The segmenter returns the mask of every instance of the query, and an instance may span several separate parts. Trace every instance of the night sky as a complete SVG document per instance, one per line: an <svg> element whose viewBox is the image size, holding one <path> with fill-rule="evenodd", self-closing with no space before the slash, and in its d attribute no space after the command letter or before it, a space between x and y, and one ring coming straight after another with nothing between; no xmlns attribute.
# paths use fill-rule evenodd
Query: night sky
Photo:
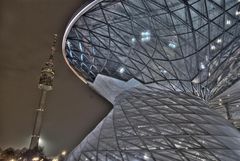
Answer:
<svg viewBox="0 0 240 161"><path fill-rule="evenodd" d="M47 60L52 40L52 33L58 33L59 35L57 52L55 56L56 76L54 82L54 90L48 94L47 103L47 110L45 114L42 132L42 138L45 152L50 155L55 155L65 149L69 151L77 145L97 124L108 112L112 108L111 104L97 94L75 76L68 68L63 59L61 49L62 37L68 22L76 10L82 5L84 1L78 0L42 0L38 1L28 0L0 0L0 54L1 56L0 63L0 147L4 149L8 147L20 148L29 146L33 125L34 118L40 95L37 85L41 66Z"/></svg>

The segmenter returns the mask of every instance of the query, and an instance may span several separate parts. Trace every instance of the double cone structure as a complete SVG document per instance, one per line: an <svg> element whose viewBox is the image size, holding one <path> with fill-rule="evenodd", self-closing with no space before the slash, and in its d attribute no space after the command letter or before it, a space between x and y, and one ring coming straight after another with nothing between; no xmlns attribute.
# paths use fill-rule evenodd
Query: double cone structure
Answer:
<svg viewBox="0 0 240 161"><path fill-rule="evenodd" d="M70 155L68 160L71 161L79 160L84 161L89 160L110 161L120 161L124 160L129 161L215 161L238 161L240 153L240 136L239 131L235 129L232 125L214 111L210 110L206 103L198 98L182 93L158 90L160 89L148 88L145 89L139 88L126 91L119 95L115 101L113 110L108 115L82 142Z"/></svg>
<svg viewBox="0 0 240 161"><path fill-rule="evenodd" d="M240 3L236 0L170 0L94 0L85 5L70 22L65 33L63 41L63 49L64 57L68 65L79 78L88 84L113 104L114 108L80 144L69 154L68 161L88 160L97 161L205 161L239 161L240 155L240 133L236 128L239 124L240 117L239 100L240 93L235 91L239 90L240 66L240 28L239 23Z"/></svg>

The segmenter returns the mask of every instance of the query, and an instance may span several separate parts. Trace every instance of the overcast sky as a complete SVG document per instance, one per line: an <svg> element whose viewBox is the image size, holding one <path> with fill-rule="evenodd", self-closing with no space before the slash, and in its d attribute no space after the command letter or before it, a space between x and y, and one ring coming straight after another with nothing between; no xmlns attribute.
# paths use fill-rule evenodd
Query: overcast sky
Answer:
<svg viewBox="0 0 240 161"><path fill-rule="evenodd" d="M37 108L40 95L40 91L37 89L37 85L41 66L47 60L52 40L52 33L59 33L58 47L58 51L55 56L56 76L54 83L54 90L48 94L47 103L47 110L45 114L42 135L43 144L46 152L51 155L55 155L63 149L69 150L76 146L91 129L108 113L112 106L106 100L99 96L86 85L79 80L68 68L63 59L61 50L62 36L68 22L76 10L82 5L83 1L75 0L43 0L39 1L25 0L16 0L12 1L6 0L0 0L0 50L1 48L0 70L0 147L5 148L11 146L15 148L20 148L25 146L29 146L35 113L34 109Z"/></svg>

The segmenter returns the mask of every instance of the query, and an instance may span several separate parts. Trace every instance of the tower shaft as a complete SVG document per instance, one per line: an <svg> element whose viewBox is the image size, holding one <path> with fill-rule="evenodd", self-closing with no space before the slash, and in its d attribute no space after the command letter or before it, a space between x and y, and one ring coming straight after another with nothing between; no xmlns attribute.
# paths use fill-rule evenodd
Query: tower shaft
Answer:
<svg viewBox="0 0 240 161"><path fill-rule="evenodd" d="M46 106L45 107L46 103L47 90L46 92L46 90L42 90L41 92L41 96L39 104L39 108L36 109L36 113L34 127L33 131L30 145L30 149L32 149L36 147L38 147L38 146L40 135L43 119L43 114L45 110Z"/></svg>

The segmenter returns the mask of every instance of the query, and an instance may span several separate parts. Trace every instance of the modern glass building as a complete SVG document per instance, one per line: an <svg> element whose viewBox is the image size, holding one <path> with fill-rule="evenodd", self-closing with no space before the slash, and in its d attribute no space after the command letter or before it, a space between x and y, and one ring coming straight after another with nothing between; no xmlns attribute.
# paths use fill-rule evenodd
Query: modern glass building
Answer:
<svg viewBox="0 0 240 161"><path fill-rule="evenodd" d="M71 20L66 30L63 41L63 52L65 60L74 73L82 80L93 88L113 104L114 108L106 117L70 154L67 160L72 161L84 160L111 161L141 161L145 160L164 161L238 161L240 156L240 134L237 129L240 125L239 89L240 65L240 25L239 21L240 15L240 1L236 0L93 0L82 7Z"/></svg>

